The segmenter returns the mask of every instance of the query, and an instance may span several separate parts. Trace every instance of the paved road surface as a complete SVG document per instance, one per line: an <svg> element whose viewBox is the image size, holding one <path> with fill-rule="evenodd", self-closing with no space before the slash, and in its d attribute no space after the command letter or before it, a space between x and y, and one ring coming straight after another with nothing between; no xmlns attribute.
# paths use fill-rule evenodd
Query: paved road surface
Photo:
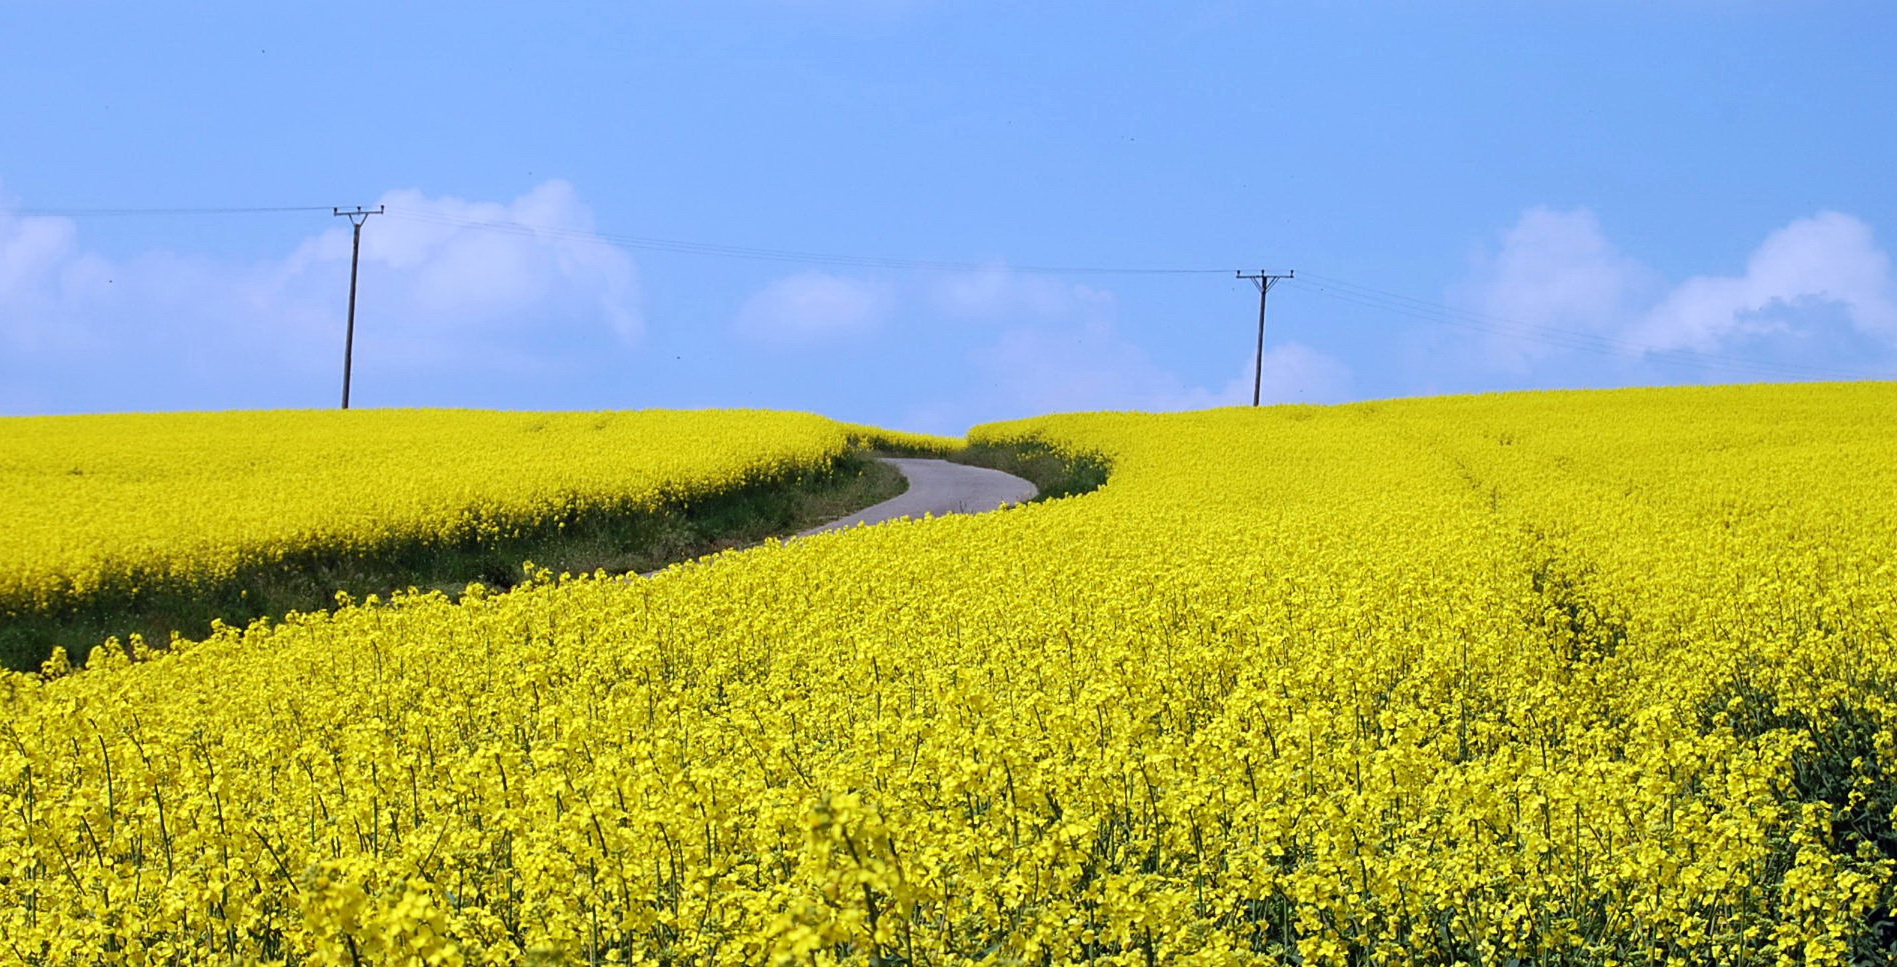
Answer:
<svg viewBox="0 0 1897 967"><path fill-rule="evenodd" d="M909 489L901 495L830 523L802 532L801 536L854 526L860 523L876 523L905 517L920 518L927 514L937 515L983 512L1031 499L1039 493L1032 483L1001 471L955 463L939 459L887 458L886 462L896 467L909 480Z"/></svg>
<svg viewBox="0 0 1897 967"><path fill-rule="evenodd" d="M879 458L896 467L909 481L909 488L903 494L832 522L800 532L799 537L865 524L874 524L905 517L921 518L925 514L939 515L982 512L1033 499L1039 492L1029 481L1000 471L954 463L945 460L916 458ZM651 577L669 568L644 573L639 577Z"/></svg>

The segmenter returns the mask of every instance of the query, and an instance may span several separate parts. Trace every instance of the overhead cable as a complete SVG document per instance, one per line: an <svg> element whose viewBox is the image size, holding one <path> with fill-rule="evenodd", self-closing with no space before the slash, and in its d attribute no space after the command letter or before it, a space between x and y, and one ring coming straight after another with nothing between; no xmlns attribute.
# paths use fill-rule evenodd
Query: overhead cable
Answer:
<svg viewBox="0 0 1897 967"><path fill-rule="evenodd" d="M208 207L186 208L70 208L48 209L0 209L0 214L9 214L22 216L47 216L70 217L155 215L208 215L331 211L332 206L276 206L272 207Z"/></svg>
<svg viewBox="0 0 1897 967"><path fill-rule="evenodd" d="M391 206L390 217L426 223L534 237L589 242L638 249L731 258L875 268L939 271L977 271L1003 269L1031 274L1127 274L1150 275L1224 274L1228 269L1157 267L1021 265L987 262L850 255L719 244L526 224L512 221L471 219Z"/></svg>

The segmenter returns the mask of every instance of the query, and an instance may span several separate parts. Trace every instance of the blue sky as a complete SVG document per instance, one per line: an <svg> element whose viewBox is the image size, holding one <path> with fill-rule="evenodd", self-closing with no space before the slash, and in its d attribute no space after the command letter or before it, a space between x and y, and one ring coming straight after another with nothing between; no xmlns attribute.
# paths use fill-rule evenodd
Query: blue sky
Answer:
<svg viewBox="0 0 1897 967"><path fill-rule="evenodd" d="M1874 2L1006 3L903 0L716 0L671 4L117 4L16 0L0 6L0 413L334 406L348 274L348 227L326 213L39 215L84 209L389 205L365 230L354 404L530 408L761 407L800 409L889 426L957 432L976 422L1056 410L1190 408L1248 401L1257 297L1232 269L1298 270L1271 295L1266 398L1315 402L1516 388L1897 375L1897 275L1888 258L1897 224L1896 7ZM1036 273L1034 266L1209 269L1203 274ZM728 258L731 248L845 256L840 260Z"/></svg>

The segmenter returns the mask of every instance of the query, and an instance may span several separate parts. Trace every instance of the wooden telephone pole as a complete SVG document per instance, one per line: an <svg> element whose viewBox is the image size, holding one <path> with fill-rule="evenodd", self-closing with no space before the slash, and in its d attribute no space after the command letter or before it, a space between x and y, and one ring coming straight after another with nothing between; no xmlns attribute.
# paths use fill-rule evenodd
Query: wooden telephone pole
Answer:
<svg viewBox="0 0 1897 967"><path fill-rule="evenodd" d="M348 217L353 227L352 260L349 295L341 409L349 409L350 397L353 343L361 235L363 226L368 216L386 213L383 205L371 211L358 205L352 210L332 209L333 216Z"/></svg>
<svg viewBox="0 0 1897 967"><path fill-rule="evenodd" d="M1252 280L1257 287L1260 295L1258 321L1258 330L1252 406L1260 406L1262 378L1262 366L1266 313L1266 298L1271 287L1281 280L1293 278L1295 270L1281 275L1261 272L1249 274L1240 271L1235 273L1237 278Z"/></svg>

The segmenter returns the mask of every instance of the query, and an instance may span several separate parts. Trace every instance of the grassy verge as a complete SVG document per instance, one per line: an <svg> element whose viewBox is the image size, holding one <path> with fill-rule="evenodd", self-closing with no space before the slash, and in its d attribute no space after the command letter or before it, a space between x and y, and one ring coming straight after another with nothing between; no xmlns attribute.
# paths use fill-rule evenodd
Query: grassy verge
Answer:
<svg viewBox="0 0 1897 967"><path fill-rule="evenodd" d="M1005 443L975 443L947 456L955 462L1001 470L1030 481L1039 491L1036 501L1087 493L1097 489L1107 481L1110 467L1104 459L1089 455L1073 455L1061 453L1043 444L1031 441L1012 441Z"/></svg>
<svg viewBox="0 0 1897 967"><path fill-rule="evenodd" d="M900 494L908 484L897 471L862 454L848 454L821 471L710 496L656 511L632 513L593 512L536 522L511 539L445 546L389 546L353 556L319 548L242 571L216 586L173 590L140 587L110 590L51 612L16 614L0 619L0 665L17 670L35 670L60 646L77 665L99 642L136 633L155 643L168 641L173 630L190 638L207 632L213 619L240 626L258 618L334 607L338 590L358 599L414 586L458 593L471 581L502 590L523 580L522 562L529 560L556 573L640 572L812 527Z"/></svg>

